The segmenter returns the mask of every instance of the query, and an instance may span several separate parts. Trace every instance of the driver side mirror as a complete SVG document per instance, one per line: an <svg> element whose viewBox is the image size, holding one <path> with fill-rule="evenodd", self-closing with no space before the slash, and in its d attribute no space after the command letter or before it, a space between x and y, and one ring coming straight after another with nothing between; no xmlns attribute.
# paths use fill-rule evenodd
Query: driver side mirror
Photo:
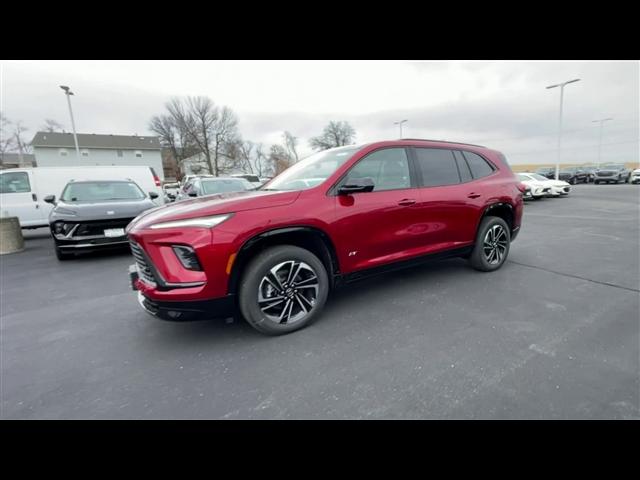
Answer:
<svg viewBox="0 0 640 480"><path fill-rule="evenodd" d="M188 196L191 197L197 197L197 192L193 191L192 191L188 193Z"/></svg>
<svg viewBox="0 0 640 480"><path fill-rule="evenodd" d="M158 198L159 195L155 192L151 191L149 193L148 191L150 199L154 199Z"/></svg>
<svg viewBox="0 0 640 480"><path fill-rule="evenodd" d="M344 184L339 187L338 192L339 195L346 195L354 193L365 192L370 192L374 190L374 183L372 179L368 177L363 178L358 178L348 179Z"/></svg>
<svg viewBox="0 0 640 480"><path fill-rule="evenodd" d="M53 205L55 205L55 195L48 195L43 198L44 202L49 203Z"/></svg>

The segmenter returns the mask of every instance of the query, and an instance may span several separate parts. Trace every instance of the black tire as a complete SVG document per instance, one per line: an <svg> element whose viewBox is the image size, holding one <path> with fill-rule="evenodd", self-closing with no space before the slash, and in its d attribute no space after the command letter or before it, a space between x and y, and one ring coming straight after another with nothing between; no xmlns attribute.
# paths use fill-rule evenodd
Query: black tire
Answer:
<svg viewBox="0 0 640 480"><path fill-rule="evenodd" d="M239 288L239 305L241 314L251 326L262 333L269 335L280 335L290 333L305 327L312 323L321 314L329 292L329 279L323 263L312 253L305 249L290 245L282 245L269 248L258 255L249 263L243 273ZM279 298L277 290L269 286L274 284L265 278L273 268L291 261L306 264L300 275L306 275L308 280L304 280L307 289L298 291L294 282L288 285L282 280L278 279L279 285L287 285L286 289L287 293L280 294L286 307L282 308L280 304L271 307L272 315L268 315L259 306L259 296L265 286L277 295L273 295L275 302ZM313 292L308 291L310 279L317 288L315 299L308 303L301 299L299 295L306 291L304 299L309 300L306 296L313 296ZM288 318L292 323L279 323L274 317L280 313L284 320L290 302ZM303 312L301 305L308 307L308 313ZM317 282L313 282L312 274L316 275ZM303 314L297 321L294 317ZM271 297L267 296L263 304ZM298 312L290 319L294 311ZM297 276L291 280L301 278Z"/></svg>
<svg viewBox="0 0 640 480"><path fill-rule="evenodd" d="M571 180L571 184L574 185L575 185L579 182L577 182L577 178L575 177Z"/></svg>
<svg viewBox="0 0 640 480"><path fill-rule="evenodd" d="M597 185L601 182L597 180L594 180L594 184Z"/></svg>
<svg viewBox="0 0 640 480"><path fill-rule="evenodd" d="M481 222L477 234L474 248L469 259L470 264L474 269L485 272L495 271L501 267L507 259L510 247L510 230L507 224L502 218L490 216L486 216ZM506 249L497 263L490 262L487 258L484 247L484 241L489 230L497 226L501 227L506 237Z"/></svg>
<svg viewBox="0 0 640 480"><path fill-rule="evenodd" d="M56 256L59 261L63 261L71 259L74 255L72 254L62 252L60 248L56 245L57 246L54 246Z"/></svg>

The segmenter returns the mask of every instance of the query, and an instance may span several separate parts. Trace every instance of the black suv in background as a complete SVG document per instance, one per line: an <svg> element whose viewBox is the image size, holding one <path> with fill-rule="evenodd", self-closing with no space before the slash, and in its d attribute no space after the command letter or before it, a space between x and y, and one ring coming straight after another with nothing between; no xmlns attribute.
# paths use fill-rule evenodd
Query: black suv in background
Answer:
<svg viewBox="0 0 640 480"><path fill-rule="evenodd" d="M545 177L549 179L555 179L555 168L551 167L543 167L538 169L534 172Z"/></svg>
<svg viewBox="0 0 640 480"><path fill-rule="evenodd" d="M125 229L130 222L142 212L158 206L152 201L159 196L155 191L145 194L135 182L128 180L101 180L99 181L72 181L66 185L58 201L53 194L44 197L44 201L54 205L49 217L49 221L56 255L59 260L66 260L73 257L75 253L110 248L128 246Z"/></svg>
<svg viewBox="0 0 640 480"><path fill-rule="evenodd" d="M573 185L580 183L589 183L589 175L588 171L579 167L567 167L560 170L559 175L559 180L565 181Z"/></svg>

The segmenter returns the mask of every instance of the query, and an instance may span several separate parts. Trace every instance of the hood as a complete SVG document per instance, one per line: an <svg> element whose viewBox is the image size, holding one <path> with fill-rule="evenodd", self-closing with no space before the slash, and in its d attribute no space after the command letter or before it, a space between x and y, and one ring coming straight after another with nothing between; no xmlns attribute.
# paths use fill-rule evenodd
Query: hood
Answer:
<svg viewBox="0 0 640 480"><path fill-rule="evenodd" d="M137 200L116 201L94 202L67 202L59 201L52 210L50 214L50 221L60 220L73 221L86 221L111 219L130 218L136 217L143 212L157 206L153 201L148 198Z"/></svg>
<svg viewBox="0 0 640 480"><path fill-rule="evenodd" d="M293 203L300 194L300 191L247 191L205 196L193 199L180 201L150 210L132 221L128 228L144 228L154 223L216 215L255 209L259 209L287 205Z"/></svg>

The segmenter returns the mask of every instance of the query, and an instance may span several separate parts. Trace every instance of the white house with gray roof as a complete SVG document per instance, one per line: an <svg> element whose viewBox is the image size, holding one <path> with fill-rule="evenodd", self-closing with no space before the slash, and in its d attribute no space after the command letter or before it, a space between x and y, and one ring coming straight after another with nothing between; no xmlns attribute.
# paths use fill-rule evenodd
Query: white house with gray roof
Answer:
<svg viewBox="0 0 640 480"><path fill-rule="evenodd" d="M97 165L148 166L152 167L161 180L164 180L161 148L158 137L153 136L88 134L77 134L80 156L78 160L72 133L46 132L37 132L31 144L38 167L65 166L93 166Z"/></svg>

